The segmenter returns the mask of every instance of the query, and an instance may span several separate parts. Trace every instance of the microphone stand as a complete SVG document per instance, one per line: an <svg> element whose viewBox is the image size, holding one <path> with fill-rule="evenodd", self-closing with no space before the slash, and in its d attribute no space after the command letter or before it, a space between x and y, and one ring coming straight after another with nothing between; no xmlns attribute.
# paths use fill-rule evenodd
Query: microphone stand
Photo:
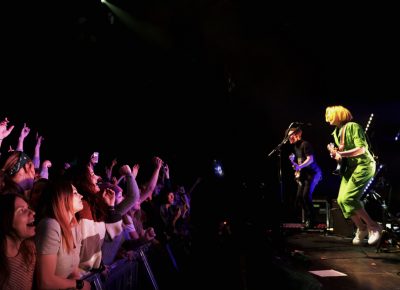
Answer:
<svg viewBox="0 0 400 290"><path fill-rule="evenodd" d="M280 193L280 202L278 206L278 210L274 213L276 213L277 220L273 223L272 228L272 238L273 246L277 246L278 250L284 251L284 244L282 232L283 226L281 218L281 208L283 204L283 189L282 168L281 147L287 142L289 138L288 134L286 134L283 140L268 154L268 158L272 156L275 153L277 153L278 159L278 166ZM290 128L294 125L294 122L290 124L290 125L286 132L288 132Z"/></svg>
<svg viewBox="0 0 400 290"><path fill-rule="evenodd" d="M288 134L286 134L286 135L282 141L268 154L268 157L272 156L275 152L277 152L278 160L278 175L280 191L280 200L282 204L283 202L283 188L282 169L282 164L281 151L281 147L287 142L289 138ZM291 129L295 122L292 122L289 126L287 130L288 133L290 127Z"/></svg>

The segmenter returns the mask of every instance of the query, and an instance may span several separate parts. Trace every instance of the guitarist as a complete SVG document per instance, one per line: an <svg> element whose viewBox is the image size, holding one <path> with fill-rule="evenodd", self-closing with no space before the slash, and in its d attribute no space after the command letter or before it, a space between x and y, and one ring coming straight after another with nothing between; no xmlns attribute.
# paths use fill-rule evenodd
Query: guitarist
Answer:
<svg viewBox="0 0 400 290"><path fill-rule="evenodd" d="M311 143L302 139L302 131L300 127L293 127L289 129L287 134L290 142L293 146L295 160L290 158L294 169L297 183L297 191L295 205L300 207L304 210L306 221L305 228L313 228L315 224L315 213L312 199L312 195L316 186L322 178L321 170L316 161Z"/></svg>
<svg viewBox="0 0 400 290"><path fill-rule="evenodd" d="M333 135L336 145L340 148L334 149L328 145L328 149L332 158L339 162L342 158L346 158L346 169L342 174L341 182L337 200L337 202L340 207L345 218L349 218L353 221L357 228L355 236L352 242L355 245L362 245L365 237L369 236L368 244L372 245L377 243L380 239L382 229L380 225L369 216L360 200L365 188L374 175L376 170L376 163L368 148L368 145L364 130L359 124L351 121L353 118L351 112L346 108L342 106L330 106L326 108L325 119L329 124L336 127L332 135Z"/></svg>

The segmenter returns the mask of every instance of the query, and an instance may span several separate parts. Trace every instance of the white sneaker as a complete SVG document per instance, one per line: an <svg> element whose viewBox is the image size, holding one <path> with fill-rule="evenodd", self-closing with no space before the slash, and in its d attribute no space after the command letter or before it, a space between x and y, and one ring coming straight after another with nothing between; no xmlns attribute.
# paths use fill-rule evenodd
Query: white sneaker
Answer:
<svg viewBox="0 0 400 290"><path fill-rule="evenodd" d="M371 245L372 245L378 242L380 239L382 235L382 228L378 223L378 227L372 228L369 232L368 244Z"/></svg>
<svg viewBox="0 0 400 290"><path fill-rule="evenodd" d="M358 227L355 236L352 241L353 245L362 245L363 241L368 235L368 229L362 230L361 231Z"/></svg>

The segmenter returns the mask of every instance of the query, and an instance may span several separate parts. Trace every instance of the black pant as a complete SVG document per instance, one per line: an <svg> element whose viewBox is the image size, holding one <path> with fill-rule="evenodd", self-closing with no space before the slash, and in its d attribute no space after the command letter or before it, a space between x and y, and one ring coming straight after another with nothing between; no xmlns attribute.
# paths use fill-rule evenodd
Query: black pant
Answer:
<svg viewBox="0 0 400 290"><path fill-rule="evenodd" d="M304 210L306 219L312 224L315 222L315 213L313 205L312 197L312 193L314 192L316 186L321 179L321 172L317 172L313 174L309 173L301 175L299 179L298 184L296 199L296 206L300 207Z"/></svg>

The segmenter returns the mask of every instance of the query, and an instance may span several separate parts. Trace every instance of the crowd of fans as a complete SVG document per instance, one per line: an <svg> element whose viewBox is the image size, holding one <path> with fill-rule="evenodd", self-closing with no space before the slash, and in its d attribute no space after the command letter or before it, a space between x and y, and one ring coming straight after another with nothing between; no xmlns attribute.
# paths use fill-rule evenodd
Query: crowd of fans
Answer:
<svg viewBox="0 0 400 290"><path fill-rule="evenodd" d="M73 163L66 162L57 171L50 160L40 161L40 150L44 138L37 134L33 157L24 152L24 139L30 134L30 129L25 123L21 130L16 148L11 147L1 155L0 189L0 289L93 289L94 285L86 278L97 272L105 282L112 274L113 265L117 265L119 261L134 261L139 259L139 250L146 246L146 253L160 283L177 283L173 276L180 271L186 255L190 250L190 238L191 197L183 184L175 184L171 181L169 165L157 156L152 158L153 170L146 183L138 184L137 179L140 169L140 164L124 164L117 169L118 163L116 158L103 171L98 166L98 154L89 154ZM14 128L6 117L0 124L0 149L3 140L11 134Z"/></svg>

